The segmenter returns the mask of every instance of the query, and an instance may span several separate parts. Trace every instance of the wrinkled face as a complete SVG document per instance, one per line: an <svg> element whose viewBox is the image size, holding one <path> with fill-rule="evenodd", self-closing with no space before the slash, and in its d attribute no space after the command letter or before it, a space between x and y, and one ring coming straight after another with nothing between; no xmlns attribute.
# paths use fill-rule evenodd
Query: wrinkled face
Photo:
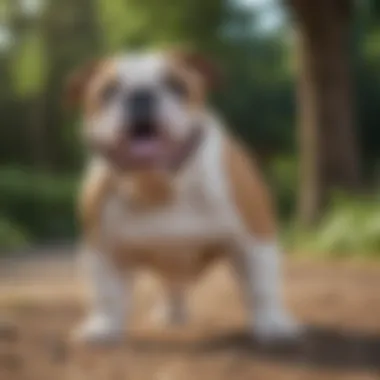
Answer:
<svg viewBox="0 0 380 380"><path fill-rule="evenodd" d="M178 158L190 139L203 127L200 121L202 114L206 81L202 71L176 57L163 54L129 54L104 61L98 65L85 87L84 94L84 136L88 144L118 167L125 170L146 167L171 165Z"/></svg>

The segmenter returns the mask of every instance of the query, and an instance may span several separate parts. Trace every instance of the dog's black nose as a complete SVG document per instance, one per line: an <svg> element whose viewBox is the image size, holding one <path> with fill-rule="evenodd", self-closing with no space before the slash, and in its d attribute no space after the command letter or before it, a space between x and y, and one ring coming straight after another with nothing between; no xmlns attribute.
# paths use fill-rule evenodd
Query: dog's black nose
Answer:
<svg viewBox="0 0 380 380"><path fill-rule="evenodd" d="M151 90L147 89L140 89L136 90L128 97L126 105L131 118L132 124L144 124L153 120L156 100L155 95Z"/></svg>

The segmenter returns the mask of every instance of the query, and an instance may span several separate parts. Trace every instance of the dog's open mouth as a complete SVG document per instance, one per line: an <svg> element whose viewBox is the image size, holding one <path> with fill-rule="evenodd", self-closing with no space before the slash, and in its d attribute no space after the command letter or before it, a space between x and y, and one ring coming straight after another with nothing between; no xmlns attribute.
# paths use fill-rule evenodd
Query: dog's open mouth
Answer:
<svg viewBox="0 0 380 380"><path fill-rule="evenodd" d="M107 157L110 162L116 167L121 170L155 169L156 168L174 170L178 169L182 164L193 152L199 144L202 134L199 128L194 129L184 141L175 141L168 136L149 126L141 127L133 129L124 138L120 138L112 147L97 147L100 152Z"/></svg>
<svg viewBox="0 0 380 380"><path fill-rule="evenodd" d="M120 170L129 170L148 169L162 167L169 158L172 145L169 139L162 134L157 127L151 124L140 124L129 129L128 133L119 137L115 143L109 146L96 146L97 150L106 157L114 166Z"/></svg>
<svg viewBox="0 0 380 380"><path fill-rule="evenodd" d="M143 140L131 141L129 145L129 151L131 158L136 160L143 159L141 160L150 159L157 159L161 155L162 151L162 142L157 139L149 139L147 140Z"/></svg>
<svg viewBox="0 0 380 380"><path fill-rule="evenodd" d="M162 161L164 157L166 145L168 145L164 138L156 126L150 123L144 123L133 126L129 134L127 149L131 159L137 163L153 164L154 162L158 163Z"/></svg>

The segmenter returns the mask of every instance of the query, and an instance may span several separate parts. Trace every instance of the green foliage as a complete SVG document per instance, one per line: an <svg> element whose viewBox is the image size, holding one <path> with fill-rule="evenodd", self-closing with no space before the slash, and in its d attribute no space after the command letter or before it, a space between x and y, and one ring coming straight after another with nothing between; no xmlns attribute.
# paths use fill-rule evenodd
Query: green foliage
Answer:
<svg viewBox="0 0 380 380"><path fill-rule="evenodd" d="M125 43L128 38L134 31L139 29L143 21L142 17L131 10L126 1L122 0L106 1L98 1L99 5L100 25L102 26L105 49L112 52L119 50Z"/></svg>
<svg viewBox="0 0 380 380"><path fill-rule="evenodd" d="M211 97L223 118L235 133L254 149L259 158L272 158L266 168L282 219L289 220L295 211L298 182L295 142L295 57L287 39L288 29L264 34L257 28L259 15L254 6L243 6L237 1L205 0L43 0L41 11L34 15L26 15L20 7L15 7L3 20L12 38L9 50L0 48L0 112L3 120L0 135L0 194L0 240L9 235L10 246L30 239L34 241L69 237L75 235L74 202L76 182L75 178L83 156L78 134L80 123L76 115L69 115L62 107L62 94L65 78L73 68L96 56L143 47L159 47L169 45L191 46L213 57L220 64L226 83ZM378 126L380 95L379 2L372 0L367 7L358 3L353 22L352 45L353 68L357 97L358 132L363 154L363 166L368 178L373 178L379 159L380 130ZM317 230L307 233L290 232L288 236L296 240L295 246L337 253L364 249L370 251L379 249L377 237L379 222L371 205L363 201L348 200L332 204ZM17 4L16 0L6 0L7 5ZM360 220L360 227L352 228L356 220ZM9 166L22 164L23 170Z"/></svg>
<svg viewBox="0 0 380 380"><path fill-rule="evenodd" d="M272 189L277 202L277 207L279 215L283 221L288 221L294 215L296 206L297 189L299 181L298 178L298 162L295 156L279 156L272 160L266 169L267 173L267 177L271 188Z"/></svg>
<svg viewBox="0 0 380 380"><path fill-rule="evenodd" d="M0 251L5 252L3 251L17 249L26 247L30 244L31 240L27 233L18 225L5 218L0 218Z"/></svg>
<svg viewBox="0 0 380 380"><path fill-rule="evenodd" d="M294 156L279 156L270 163L267 168L267 177L274 192L277 203L279 214L283 223L283 242L288 249L302 254L331 257L379 256L380 252L380 199L373 197L349 197L342 194L332 194L330 203L318 224L313 228L307 230L292 220L294 216L297 203L298 169L298 162Z"/></svg>
<svg viewBox="0 0 380 380"><path fill-rule="evenodd" d="M2 211L2 217L6 220L11 220L31 237L36 241L58 238L72 237L75 233L74 206L76 190L76 179L59 176L60 177L14 168L0 168L0 208Z"/></svg>
<svg viewBox="0 0 380 380"><path fill-rule="evenodd" d="M380 11L379 1L365 1L361 7L358 2L356 9L355 19L353 24L352 51L354 78L356 93L356 99L358 126L357 133L361 146L363 173L365 178L371 180L375 179L378 174L376 171L380 162L380 130L378 127L380 95L380 68L379 64L380 54L380 29L379 27Z"/></svg>
<svg viewBox="0 0 380 380"><path fill-rule="evenodd" d="M43 88L45 79L46 69L45 65L46 65L41 36L36 33L32 33L24 40L17 52L17 56L15 58L13 67L14 85L16 95L23 96L40 93Z"/></svg>
<svg viewBox="0 0 380 380"><path fill-rule="evenodd" d="M328 209L319 224L312 231L305 231L299 226L292 226L285 237L285 240L289 248L302 252L313 253L319 256L334 257L353 257L367 255L371 256L380 254L380 203L378 199L348 198L342 196L338 196Z"/></svg>

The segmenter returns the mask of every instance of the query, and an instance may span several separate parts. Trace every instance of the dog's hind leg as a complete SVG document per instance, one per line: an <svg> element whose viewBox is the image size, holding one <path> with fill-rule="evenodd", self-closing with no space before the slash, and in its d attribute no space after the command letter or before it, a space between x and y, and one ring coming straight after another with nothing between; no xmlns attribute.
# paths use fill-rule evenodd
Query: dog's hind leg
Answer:
<svg viewBox="0 0 380 380"><path fill-rule="evenodd" d="M166 290L165 295L158 300L153 307L151 318L155 324L162 325L176 326L180 326L186 324L188 320L188 306L186 302L186 296L183 287L173 286L169 286L164 290Z"/></svg>

